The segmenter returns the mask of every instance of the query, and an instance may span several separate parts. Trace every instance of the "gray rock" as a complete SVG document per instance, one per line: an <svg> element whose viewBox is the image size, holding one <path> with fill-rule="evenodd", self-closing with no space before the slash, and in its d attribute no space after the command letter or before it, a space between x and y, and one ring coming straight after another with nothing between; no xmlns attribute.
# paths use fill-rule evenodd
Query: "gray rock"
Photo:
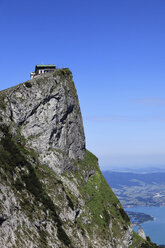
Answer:
<svg viewBox="0 0 165 248"><path fill-rule="evenodd" d="M70 167L69 159L79 160L84 158L85 150L85 139L80 109L76 90L72 79L72 75L70 71L66 69L63 76L63 71L58 70L52 74L41 76L35 79L28 81L28 88L26 82L10 89L6 91L8 101L5 112L5 120L9 120L13 122L13 133L19 129L21 134L26 138L26 147L33 148L39 155L39 159L41 164L45 163L56 171L62 172Z"/></svg>
<svg viewBox="0 0 165 248"><path fill-rule="evenodd" d="M144 231L140 226L138 229L138 235L145 240L146 240L146 236Z"/></svg>
<svg viewBox="0 0 165 248"><path fill-rule="evenodd" d="M95 174L95 170L89 170L91 171L87 171L87 174L84 180L86 183L88 182L89 178Z"/></svg>

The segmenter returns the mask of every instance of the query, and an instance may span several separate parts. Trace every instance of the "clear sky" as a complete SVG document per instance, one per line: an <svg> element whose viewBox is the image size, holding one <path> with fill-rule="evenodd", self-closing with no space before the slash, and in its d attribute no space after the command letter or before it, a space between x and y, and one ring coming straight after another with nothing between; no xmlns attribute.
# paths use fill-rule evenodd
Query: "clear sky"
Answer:
<svg viewBox="0 0 165 248"><path fill-rule="evenodd" d="M18 0L12 1L0 0L0 90L4 89L29 79L30 72L34 70L35 64L55 64L59 67L68 67L72 70L79 97L84 123L86 138L87 148L99 157L100 167L106 169L114 167L165 166L165 0L59 0L30 0L26 1Z"/></svg>

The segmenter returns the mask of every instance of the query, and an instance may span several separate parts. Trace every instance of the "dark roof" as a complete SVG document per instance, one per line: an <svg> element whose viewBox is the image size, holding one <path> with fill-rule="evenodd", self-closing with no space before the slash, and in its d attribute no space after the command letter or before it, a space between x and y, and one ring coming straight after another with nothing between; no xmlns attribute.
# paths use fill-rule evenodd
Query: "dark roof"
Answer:
<svg viewBox="0 0 165 248"><path fill-rule="evenodd" d="M53 64L49 64L47 65L36 65L35 69L40 68L55 68L55 65Z"/></svg>

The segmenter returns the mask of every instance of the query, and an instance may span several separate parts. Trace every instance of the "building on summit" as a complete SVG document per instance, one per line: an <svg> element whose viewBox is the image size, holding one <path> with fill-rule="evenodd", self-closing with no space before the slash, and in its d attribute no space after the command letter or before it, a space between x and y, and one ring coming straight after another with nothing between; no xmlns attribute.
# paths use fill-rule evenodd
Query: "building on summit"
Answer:
<svg viewBox="0 0 165 248"><path fill-rule="evenodd" d="M47 64L49 65L36 65L35 67L35 71L30 73L30 78L32 79L42 74L45 74L46 73L55 71L56 67L56 66L52 64Z"/></svg>

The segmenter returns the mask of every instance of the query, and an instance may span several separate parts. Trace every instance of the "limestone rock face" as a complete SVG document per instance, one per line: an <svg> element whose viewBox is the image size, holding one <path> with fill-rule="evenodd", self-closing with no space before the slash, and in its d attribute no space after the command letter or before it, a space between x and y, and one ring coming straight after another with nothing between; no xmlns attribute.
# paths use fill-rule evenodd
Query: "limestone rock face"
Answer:
<svg viewBox="0 0 165 248"><path fill-rule="evenodd" d="M67 158L76 160L83 159L85 152L85 140L81 114L76 90L72 78L72 73L66 69L65 70L45 75L29 81L12 88L7 91L5 115L7 120L11 120L13 124L13 128L20 129L21 135L23 135L27 141L26 146L33 148L38 152L40 162L45 163L56 170L63 171L69 165L69 161ZM59 150L65 154L63 160L59 159ZM54 166L56 163L56 169Z"/></svg>
<svg viewBox="0 0 165 248"><path fill-rule="evenodd" d="M129 218L124 211L119 201L109 187L102 174L99 167L97 158L85 149L85 139L81 114L78 99L71 72L67 69L60 69L52 73L41 76L1 92L0 93L0 244L1 248L11 247L24 248L34 247L49 248L127 248L132 244L133 233Z"/></svg>

